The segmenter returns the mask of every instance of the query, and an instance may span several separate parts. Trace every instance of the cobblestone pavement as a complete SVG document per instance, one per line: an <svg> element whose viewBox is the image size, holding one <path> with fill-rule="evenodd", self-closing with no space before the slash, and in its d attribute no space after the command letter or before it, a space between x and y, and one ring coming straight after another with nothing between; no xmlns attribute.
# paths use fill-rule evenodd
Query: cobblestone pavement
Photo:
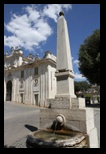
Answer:
<svg viewBox="0 0 106 154"><path fill-rule="evenodd" d="M18 140L10 146L4 145L4 148L27 148L26 145L26 141L27 137L26 136Z"/></svg>
<svg viewBox="0 0 106 154"><path fill-rule="evenodd" d="M27 148L26 145L26 141L27 137L25 135L25 137L17 141L13 144L13 147L18 148Z"/></svg>

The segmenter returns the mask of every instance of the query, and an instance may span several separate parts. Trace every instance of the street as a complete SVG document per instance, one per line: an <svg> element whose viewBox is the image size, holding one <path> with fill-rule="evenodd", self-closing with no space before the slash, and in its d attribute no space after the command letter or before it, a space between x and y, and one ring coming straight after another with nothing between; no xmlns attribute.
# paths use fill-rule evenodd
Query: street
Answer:
<svg viewBox="0 0 106 154"><path fill-rule="evenodd" d="M14 104L11 102L5 102L4 105L4 145L10 146L18 140L24 137L30 133L30 132L38 129L39 125L39 113L40 109L34 106L24 105L18 104Z"/></svg>

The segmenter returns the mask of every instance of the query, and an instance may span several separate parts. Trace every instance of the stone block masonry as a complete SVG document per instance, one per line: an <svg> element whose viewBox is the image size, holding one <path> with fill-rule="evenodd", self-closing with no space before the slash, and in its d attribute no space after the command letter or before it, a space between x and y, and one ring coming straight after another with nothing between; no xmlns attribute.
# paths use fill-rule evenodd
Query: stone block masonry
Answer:
<svg viewBox="0 0 106 154"><path fill-rule="evenodd" d="M72 110L68 109L50 109L42 110L41 108L40 115L40 127L42 127L46 125L46 124L51 122L52 121L56 118L56 115L61 114L63 114L65 116L67 124L71 126L72 125L74 127L78 127L76 128L82 132L87 133L89 133L94 127L94 122L93 115L94 117L93 109L89 108L85 109L70 109Z"/></svg>
<svg viewBox="0 0 106 154"><path fill-rule="evenodd" d="M77 98L63 97L57 97L54 99L48 99L47 102L48 105L46 106L54 109L62 109L60 108L64 109L77 108L81 108L85 107L85 99L83 98Z"/></svg>

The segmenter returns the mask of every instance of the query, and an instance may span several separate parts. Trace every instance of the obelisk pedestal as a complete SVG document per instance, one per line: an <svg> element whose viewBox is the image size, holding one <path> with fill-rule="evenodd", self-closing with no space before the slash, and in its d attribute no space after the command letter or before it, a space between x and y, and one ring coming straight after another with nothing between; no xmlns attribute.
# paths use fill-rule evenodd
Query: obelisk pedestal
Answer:
<svg viewBox="0 0 106 154"><path fill-rule="evenodd" d="M60 13L60 17L58 18L57 25L57 63L56 67L57 71L55 74L55 75L57 79L57 93L56 97L65 97L76 98L76 95L74 93L74 76L75 78L72 66L72 62L70 46L68 32L67 24L65 18L64 19L64 15L61 11Z"/></svg>
<svg viewBox="0 0 106 154"><path fill-rule="evenodd" d="M55 75L57 79L57 93L55 97L63 97L76 98L76 95L74 93L74 84L73 80L74 78L74 74L72 72L68 71L63 71L65 72L56 72Z"/></svg>

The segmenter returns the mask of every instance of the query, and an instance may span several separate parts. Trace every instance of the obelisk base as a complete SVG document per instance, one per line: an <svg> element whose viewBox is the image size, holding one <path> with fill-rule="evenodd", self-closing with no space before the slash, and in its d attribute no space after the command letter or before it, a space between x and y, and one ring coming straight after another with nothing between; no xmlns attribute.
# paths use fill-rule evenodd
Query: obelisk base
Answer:
<svg viewBox="0 0 106 154"><path fill-rule="evenodd" d="M73 72L67 71L63 71L65 72L56 72L55 75L57 79L57 92L56 97L65 97L72 98L76 98L76 95L74 93L74 78L73 80L74 76Z"/></svg>

